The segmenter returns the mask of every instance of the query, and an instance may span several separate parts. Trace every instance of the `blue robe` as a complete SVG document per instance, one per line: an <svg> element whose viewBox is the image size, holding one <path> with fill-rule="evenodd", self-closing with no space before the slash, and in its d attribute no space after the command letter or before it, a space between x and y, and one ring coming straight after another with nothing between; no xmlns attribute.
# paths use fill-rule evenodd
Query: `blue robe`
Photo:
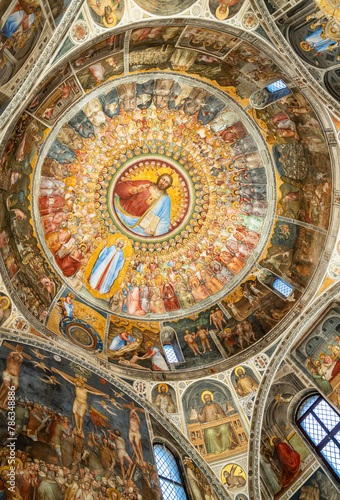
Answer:
<svg viewBox="0 0 340 500"><path fill-rule="evenodd" d="M92 270L89 282L92 288L97 290L99 293L104 294L108 293L114 282L117 278L121 269L123 268L124 262L124 254L123 250L119 250L116 245L111 245L113 246L103 248L99 254L96 262ZM98 284L101 279L103 280L98 290L97 288Z"/></svg>
<svg viewBox="0 0 340 500"><path fill-rule="evenodd" d="M7 38L10 38L18 29L23 19L25 14L23 10L19 10L11 14L8 18L1 31L2 35ZM29 20L29 25L30 27L33 23L35 18L35 14L31 14L28 16Z"/></svg>
<svg viewBox="0 0 340 500"><path fill-rule="evenodd" d="M325 40L320 37L321 32L322 34L323 28L321 28L316 31L310 35L305 38L305 41L311 45L313 49L320 53L321 52L329 50L329 46L333 44L334 46L335 42L334 41L327 38Z"/></svg>
<svg viewBox="0 0 340 500"><path fill-rule="evenodd" d="M166 234L169 230L170 226L171 204L171 200L168 195L164 195L159 198L157 202L152 209L151 213L161 218L156 228L155 235L161 235ZM142 217L129 215L124 213L120 210L118 201L115 200L115 208L119 218L124 224L127 227L134 233L146 236L151 236L146 234L145 230L138 225L134 227Z"/></svg>
<svg viewBox="0 0 340 500"><path fill-rule="evenodd" d="M113 338L111 343L109 347L110 350L117 351L124 347L127 344L125 340L120 337L120 334ZM130 335L128 335L128 339L132 342L136 340L135 338L134 338Z"/></svg>
<svg viewBox="0 0 340 500"><path fill-rule="evenodd" d="M71 304L66 303L68 302L64 302L65 309L67 313L68 317L73 317L73 307L74 309L73 303Z"/></svg>

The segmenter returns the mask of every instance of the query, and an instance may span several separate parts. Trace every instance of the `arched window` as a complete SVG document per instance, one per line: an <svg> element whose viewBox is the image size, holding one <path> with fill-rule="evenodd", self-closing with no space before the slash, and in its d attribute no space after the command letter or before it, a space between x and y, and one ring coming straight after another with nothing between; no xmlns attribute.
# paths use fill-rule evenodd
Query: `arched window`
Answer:
<svg viewBox="0 0 340 500"><path fill-rule="evenodd" d="M336 479L340 482L340 416L322 396L313 394L303 401L300 405L297 412L296 417L297 424L300 429L321 459Z"/></svg>
<svg viewBox="0 0 340 500"><path fill-rule="evenodd" d="M163 347L167 360L170 363L178 363L179 361L174 349L172 345L170 344L165 344Z"/></svg>
<svg viewBox="0 0 340 500"><path fill-rule="evenodd" d="M282 80L278 80L267 86L266 85L266 89L270 92L274 92L288 88L287 87L287 86Z"/></svg>
<svg viewBox="0 0 340 500"><path fill-rule="evenodd" d="M279 292L279 293L285 297L287 297L291 294L294 289L293 287L281 279L279 278L278 278L274 280L272 284L273 288Z"/></svg>
<svg viewBox="0 0 340 500"><path fill-rule="evenodd" d="M178 464L174 456L166 446L159 444L154 444L154 451L158 475L159 477L163 500L187 500L187 496Z"/></svg>
<svg viewBox="0 0 340 500"><path fill-rule="evenodd" d="M160 334L163 347L167 360L170 365L173 364L180 363L184 361L183 355L179 344L176 332L171 326L166 326L161 330L161 334Z"/></svg>

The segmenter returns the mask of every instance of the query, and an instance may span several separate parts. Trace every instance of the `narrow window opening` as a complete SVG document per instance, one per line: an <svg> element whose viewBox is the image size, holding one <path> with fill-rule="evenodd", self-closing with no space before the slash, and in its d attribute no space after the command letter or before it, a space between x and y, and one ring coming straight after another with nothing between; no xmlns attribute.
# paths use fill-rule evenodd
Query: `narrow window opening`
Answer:
<svg viewBox="0 0 340 500"><path fill-rule="evenodd" d="M293 291L294 289L293 287L281 279L279 278L278 278L274 280L272 284L273 288L279 292L282 295L287 298Z"/></svg>
<svg viewBox="0 0 340 500"><path fill-rule="evenodd" d="M287 86L282 80L278 80L267 86L266 85L266 89L270 92L275 92L279 90L282 90L288 87Z"/></svg>
<svg viewBox="0 0 340 500"><path fill-rule="evenodd" d="M170 363L179 363L179 360L172 345L170 344L164 344L163 347L167 360Z"/></svg>
<svg viewBox="0 0 340 500"><path fill-rule="evenodd" d="M157 470L160 482L163 500L187 500L187 497L179 467L176 459L169 449L163 445L155 444L154 449Z"/></svg>
<svg viewBox="0 0 340 500"><path fill-rule="evenodd" d="M311 445L324 463L333 475L339 482L340 478L340 416L322 396L314 395L306 399L301 403L296 415L297 424Z"/></svg>

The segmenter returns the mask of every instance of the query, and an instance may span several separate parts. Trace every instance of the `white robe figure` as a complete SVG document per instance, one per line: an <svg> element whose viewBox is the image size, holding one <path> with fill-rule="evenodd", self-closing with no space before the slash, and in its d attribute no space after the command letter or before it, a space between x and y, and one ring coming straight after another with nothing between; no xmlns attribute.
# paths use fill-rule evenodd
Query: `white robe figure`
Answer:
<svg viewBox="0 0 340 500"><path fill-rule="evenodd" d="M102 294L108 293L114 282L117 278L124 265L124 252L116 244L109 247L105 246L101 251L93 268L89 281L92 288Z"/></svg>

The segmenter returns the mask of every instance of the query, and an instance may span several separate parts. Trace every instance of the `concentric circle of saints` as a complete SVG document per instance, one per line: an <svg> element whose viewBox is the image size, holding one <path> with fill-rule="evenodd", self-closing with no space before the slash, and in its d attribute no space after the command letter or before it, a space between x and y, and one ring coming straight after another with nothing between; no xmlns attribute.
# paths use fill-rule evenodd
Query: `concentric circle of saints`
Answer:
<svg viewBox="0 0 340 500"><path fill-rule="evenodd" d="M266 186L267 173L258 150L257 139L249 129L249 119L232 104L185 79L157 78L148 75L144 82L125 82L91 99L61 127L43 156L38 179L39 197L36 204L40 217L37 233L53 267L68 286L90 300L92 295L102 307L118 314L141 316L183 314L183 310L201 310L212 296L222 297L229 291L237 275L242 276L252 265L249 258L259 243L268 209Z"/></svg>

